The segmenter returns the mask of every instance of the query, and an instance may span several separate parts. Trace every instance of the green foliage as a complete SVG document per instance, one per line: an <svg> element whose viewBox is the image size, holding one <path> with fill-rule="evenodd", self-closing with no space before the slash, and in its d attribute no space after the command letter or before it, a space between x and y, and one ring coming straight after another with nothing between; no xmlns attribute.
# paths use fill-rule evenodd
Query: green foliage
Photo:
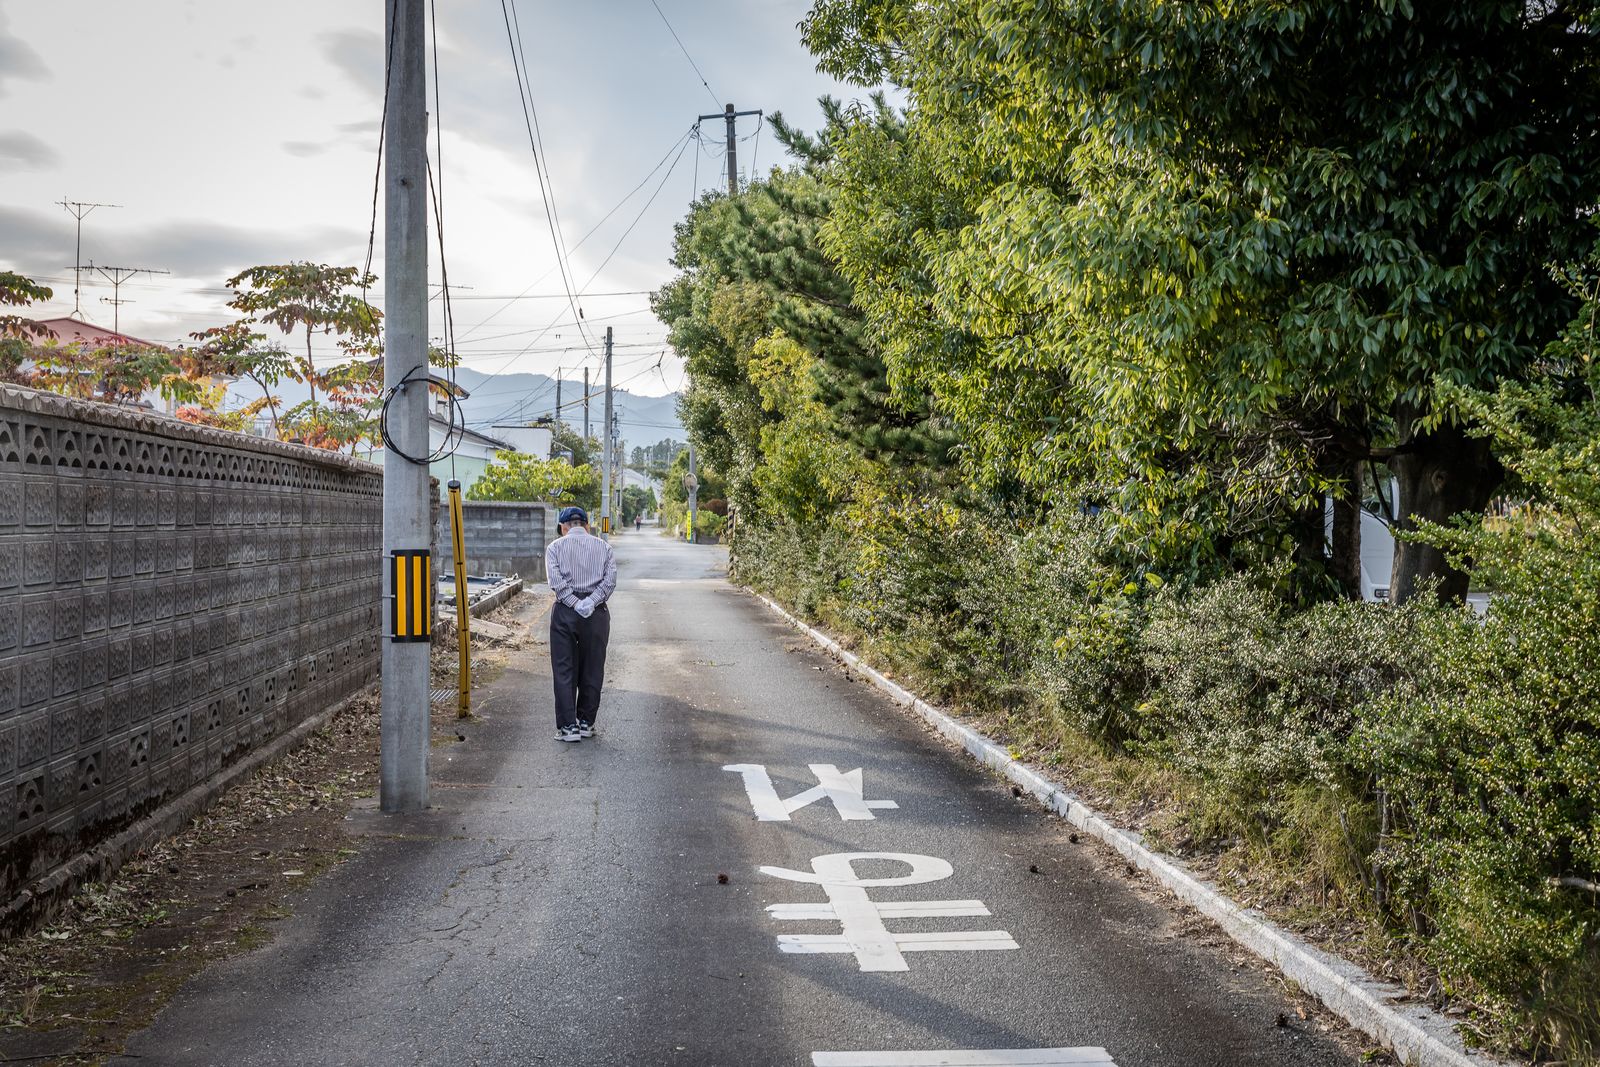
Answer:
<svg viewBox="0 0 1600 1067"><path fill-rule="evenodd" d="M621 513L621 522L623 526L632 525L637 517L654 510L657 504L653 490L633 485L623 487L620 495Z"/></svg>
<svg viewBox="0 0 1600 1067"><path fill-rule="evenodd" d="M1442 397L1492 436L1527 501L1500 520L1426 532L1429 539L1465 562L1468 558L1495 595L1483 625L1454 621L1430 635L1438 665L1379 702L1362 735L1372 767L1397 801L1399 828L1382 856L1438 931L1426 946L1457 986L1534 1028L1542 1050L1593 1063L1600 1043L1600 747L1600 480L1600 346L1596 342L1596 258L1587 270L1562 272L1574 293L1586 299L1579 317L1549 353L1548 376L1534 384L1506 383L1493 394L1448 386Z"/></svg>
<svg viewBox="0 0 1600 1067"><path fill-rule="evenodd" d="M1525 378L1574 306L1544 268L1577 255L1589 243L1587 217L1600 195L1600 143L1571 137L1600 104L1600 69L1591 8L1491 0L1443 5L1352 5L1339 0L1227 5L969 0L932 4L821 0L803 27L824 65L844 75L895 80L911 101L903 133L864 119L837 143L837 165L825 172L835 206L821 237L851 283L898 392L931 394L959 429L968 470L992 491L1072 485L1109 504L1160 557L1227 560L1274 554L1289 535L1308 564L1321 497L1363 459L1403 458L1401 513L1431 519L1483 505L1497 472L1464 449L1434 446L1441 415L1429 393L1437 376L1477 385ZM1436 473L1461 491L1436 500L1427 490Z"/></svg>
<svg viewBox="0 0 1600 1067"><path fill-rule="evenodd" d="M592 512L599 507L601 493L599 472L585 464L574 466L561 459L542 459L522 453L502 451L480 479L467 489L467 498L477 500L518 501L541 501L553 504L576 504Z"/></svg>
<svg viewBox="0 0 1600 1067"><path fill-rule="evenodd" d="M318 447L337 447L373 437L371 418L382 379L366 366L380 352L380 313L367 301L365 293L378 279L353 267L336 267L303 261L287 264L253 266L226 280L234 294L227 304L246 315L246 322L268 323L288 335L303 329L306 352L282 371L310 388L310 402L289 412L292 435ZM318 369L312 352L315 333L336 335L348 361L329 370ZM324 414L319 407L318 388L325 391L331 411Z"/></svg>
<svg viewBox="0 0 1600 1067"><path fill-rule="evenodd" d="M283 437L278 410L282 399L271 392L282 380L296 372L293 357L279 345L268 344L265 335L252 330L252 320L242 319L221 327L216 327L190 334L200 345L196 354L211 369L223 374L246 377L261 390L265 404L270 413L274 437Z"/></svg>
<svg viewBox="0 0 1600 1067"><path fill-rule="evenodd" d="M12 313L0 314L0 379L13 378L24 361L29 358L33 344L44 337L45 330L31 319ZM17 273L0 270L0 307L25 307L36 301L52 299L53 290Z"/></svg>
<svg viewBox="0 0 1600 1067"><path fill-rule="evenodd" d="M160 346L130 343L96 345L81 343L62 345L49 341L30 350L35 369L28 383L34 387L78 398L120 404L136 403L151 389L163 397L180 401L192 401L198 397L199 384L177 351Z"/></svg>
<svg viewBox="0 0 1600 1067"><path fill-rule="evenodd" d="M570 463L575 466L583 466L600 467L603 461L603 450L598 439L593 437L586 438L577 430L565 422L556 422L552 427L553 444L556 449L570 453Z"/></svg>

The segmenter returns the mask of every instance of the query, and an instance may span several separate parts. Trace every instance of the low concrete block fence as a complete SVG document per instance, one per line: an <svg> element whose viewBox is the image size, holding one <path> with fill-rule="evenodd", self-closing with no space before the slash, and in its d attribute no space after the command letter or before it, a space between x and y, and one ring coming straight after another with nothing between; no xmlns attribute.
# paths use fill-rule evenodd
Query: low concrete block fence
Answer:
<svg viewBox="0 0 1600 1067"><path fill-rule="evenodd" d="M544 559L545 546L556 537L556 508L539 502L463 501L463 526L468 574L498 573L521 576L528 584L546 581ZM449 509L441 507L435 521L435 574L448 579L454 569Z"/></svg>
<svg viewBox="0 0 1600 1067"><path fill-rule="evenodd" d="M0 385L0 901L9 900L27 884L377 679L381 636L381 469L326 452L199 427L134 411Z"/></svg>

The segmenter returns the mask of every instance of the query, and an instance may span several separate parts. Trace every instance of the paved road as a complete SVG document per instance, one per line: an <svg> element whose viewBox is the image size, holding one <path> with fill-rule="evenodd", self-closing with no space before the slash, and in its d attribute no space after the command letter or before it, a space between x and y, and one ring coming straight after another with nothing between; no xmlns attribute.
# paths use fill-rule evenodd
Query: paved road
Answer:
<svg viewBox="0 0 1600 1067"><path fill-rule="evenodd" d="M818 1051L1085 1048L1122 1067L1230 1067L1353 1063L1334 1043L1306 1030L1261 974L1180 931L1193 923L1107 872L1105 858L927 734L872 691L850 681L756 602L722 581L719 550L673 543L649 532L617 539L622 583L614 602L610 679L597 742L556 744L542 646L517 657L479 703L485 719L461 746L435 752L435 809L418 817L352 816L361 852L306 894L271 946L206 972L128 1050L144 1064L808 1065L886 1063L872 1056L817 1058ZM840 858L851 853L894 853L908 860Z"/></svg>

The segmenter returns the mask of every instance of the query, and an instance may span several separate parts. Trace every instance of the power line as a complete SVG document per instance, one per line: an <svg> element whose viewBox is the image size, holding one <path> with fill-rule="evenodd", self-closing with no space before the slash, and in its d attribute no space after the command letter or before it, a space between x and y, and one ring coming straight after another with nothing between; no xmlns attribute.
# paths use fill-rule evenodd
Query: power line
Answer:
<svg viewBox="0 0 1600 1067"><path fill-rule="evenodd" d="M625 205L671 157L679 142L675 141L660 160L642 180L619 201L572 247L571 252L575 253L613 215ZM532 288L547 277L556 268L552 268L533 281L521 294L514 298L507 298L507 304L486 317L473 327L469 328L463 336L467 336L492 320L505 310L512 300L525 298ZM594 296L621 295L642 295L647 291L640 291L636 293L616 293L586 294ZM695 128L691 127L680 140L695 135Z"/></svg>
<svg viewBox="0 0 1600 1067"><path fill-rule="evenodd" d="M551 202L551 191L547 184L539 143L532 116L530 90L525 84L522 63L519 57L518 38L513 34L511 13L506 0L500 1L523 114L545 210L546 218L563 285L575 320L581 320L581 313L568 275L563 243L560 239ZM591 356L593 352L592 343L587 343ZM580 336L585 336L580 325Z"/></svg>
<svg viewBox="0 0 1600 1067"><path fill-rule="evenodd" d="M685 57L690 63L702 84L715 103L719 102L719 98L710 87L698 65L691 56L659 5L655 0L650 1Z"/></svg>
<svg viewBox="0 0 1600 1067"><path fill-rule="evenodd" d="M687 139L673 162L632 222L628 226L584 285L592 284L608 264L651 207L675 169L688 147Z"/></svg>

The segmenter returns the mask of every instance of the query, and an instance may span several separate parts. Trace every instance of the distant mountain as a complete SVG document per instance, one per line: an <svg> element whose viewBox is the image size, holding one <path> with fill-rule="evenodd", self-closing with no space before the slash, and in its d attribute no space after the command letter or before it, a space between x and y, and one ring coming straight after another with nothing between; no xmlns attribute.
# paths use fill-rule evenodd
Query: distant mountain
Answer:
<svg viewBox="0 0 1600 1067"><path fill-rule="evenodd" d="M528 373L487 375L465 367L456 372L456 381L469 395L462 405L466 420L473 429L493 435L495 424L515 425L555 413L556 387L553 376ZM628 447L652 444L662 440L687 441L687 436L677 416L677 393L652 397L633 394L624 389L614 389L613 393L621 437ZM583 381L562 379L561 388L561 418L580 430L583 422ZM599 436L605 407L600 383L591 382L590 414L592 433Z"/></svg>
<svg viewBox="0 0 1600 1067"><path fill-rule="evenodd" d="M491 375L460 367L455 375L458 383L470 396L461 405L469 427L494 436L494 424L518 424L554 414L556 399L555 380L549 375L526 373ZM652 397L633 394L624 389L613 389L621 437L628 448L651 445L663 440L687 441L687 436L677 416L677 393ZM563 380L561 388L562 419L580 430L583 423L583 380ZM591 383L590 419L593 435L600 435L604 409L600 383ZM273 391L289 406L309 398L306 388L286 380ZM230 387L229 394L235 404L256 399L261 394L249 381L241 381Z"/></svg>

